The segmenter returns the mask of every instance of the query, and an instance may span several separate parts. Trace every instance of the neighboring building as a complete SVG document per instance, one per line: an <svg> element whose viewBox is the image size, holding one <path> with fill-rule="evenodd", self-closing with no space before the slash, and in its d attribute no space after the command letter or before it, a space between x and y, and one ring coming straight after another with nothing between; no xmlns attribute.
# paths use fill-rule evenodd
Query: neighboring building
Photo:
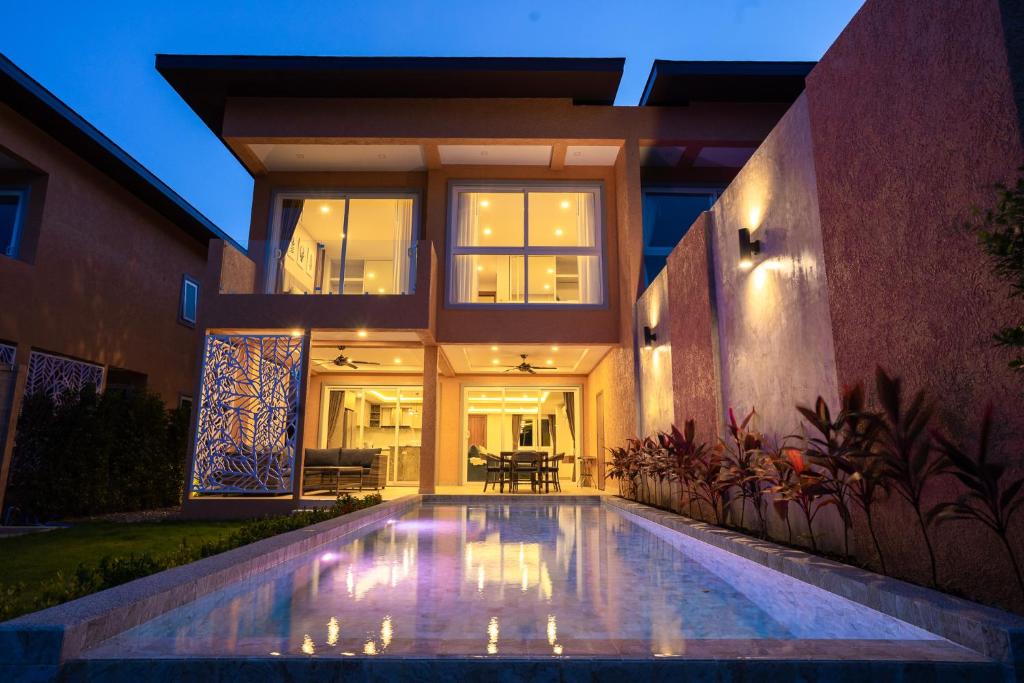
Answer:
<svg viewBox="0 0 1024 683"><path fill-rule="evenodd" d="M211 238L228 239L214 225L115 144L4 57L0 56L0 447L0 512L8 477L18 411L23 394L41 391L56 393L88 383L101 388L144 387L161 395L170 407L192 398L199 343L194 321Z"/></svg>
<svg viewBox="0 0 1024 683"><path fill-rule="evenodd" d="M620 443L637 431L633 303L698 214L707 209L796 98L811 63L657 63L640 107L613 106L624 62L616 59L482 59L160 56L156 67L256 178L248 256L227 245L213 251L197 325L207 335L204 367L198 378L195 449L185 508L188 514L225 515L291 509L301 500L333 497L332 483L304 472L304 458L313 448L381 449L389 486L482 485L484 464L469 447L495 453L521 447L576 456L576 463L561 467L565 480L579 475L579 457L594 457L596 484L604 487L604 446Z"/></svg>

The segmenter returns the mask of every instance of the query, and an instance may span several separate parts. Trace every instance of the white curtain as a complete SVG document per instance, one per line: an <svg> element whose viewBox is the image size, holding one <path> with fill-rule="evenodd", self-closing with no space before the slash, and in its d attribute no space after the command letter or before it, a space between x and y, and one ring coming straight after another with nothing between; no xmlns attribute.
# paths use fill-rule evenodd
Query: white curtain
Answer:
<svg viewBox="0 0 1024 683"><path fill-rule="evenodd" d="M598 256L578 256L579 288L579 302L586 304L600 303L601 298L601 280ZM579 197L577 219L577 234L579 246L596 246L595 197L594 193L581 193Z"/></svg>
<svg viewBox="0 0 1024 683"><path fill-rule="evenodd" d="M395 236L393 247L393 291L397 294L411 294L411 275L413 271L412 226L412 215L413 201L409 199L398 199L396 203Z"/></svg>
<svg viewBox="0 0 1024 683"><path fill-rule="evenodd" d="M453 258L452 284L455 301L461 303L471 303L475 301L478 285L477 271L473 257L468 255L460 255ZM476 198L476 193L459 193L458 222L455 246L474 246L478 244L477 231L479 222L478 217L478 202Z"/></svg>

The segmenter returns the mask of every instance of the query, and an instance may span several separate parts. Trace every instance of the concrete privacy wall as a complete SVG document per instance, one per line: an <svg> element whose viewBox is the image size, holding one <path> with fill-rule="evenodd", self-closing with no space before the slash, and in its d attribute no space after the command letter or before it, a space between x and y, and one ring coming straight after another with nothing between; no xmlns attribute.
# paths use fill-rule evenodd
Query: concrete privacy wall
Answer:
<svg viewBox="0 0 1024 683"><path fill-rule="evenodd" d="M827 294L810 126L806 98L801 95L712 208L712 237L713 285L718 322L723 405L734 410L738 419L754 408L760 416L759 426L770 436L782 437L799 429L799 415L794 408L797 403L811 404L819 394L834 405L838 396L831 323ZM762 253L749 271L739 268L738 230L750 229L752 238L762 242Z"/></svg>
<svg viewBox="0 0 1024 683"><path fill-rule="evenodd" d="M674 422L672 375L673 367L670 339L671 319L668 289L668 271L663 269L636 303L636 320L639 349L637 359L640 402L640 435L647 435L667 430ZM644 347L643 329L649 326L657 338L649 349Z"/></svg>

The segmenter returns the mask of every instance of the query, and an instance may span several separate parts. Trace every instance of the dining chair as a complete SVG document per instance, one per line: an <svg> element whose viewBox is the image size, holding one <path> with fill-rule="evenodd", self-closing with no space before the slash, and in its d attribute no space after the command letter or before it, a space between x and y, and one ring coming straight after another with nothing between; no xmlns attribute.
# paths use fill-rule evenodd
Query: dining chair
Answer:
<svg viewBox="0 0 1024 683"><path fill-rule="evenodd" d="M519 484L522 479L528 477L531 485L531 491L536 491L538 484L538 478L540 471L540 460L543 454L535 451L515 451L512 460L512 471L511 484L514 491L518 491Z"/></svg>
<svg viewBox="0 0 1024 683"><path fill-rule="evenodd" d="M503 493L504 487L508 480L508 463L505 458L481 451L480 453L486 460L486 468L485 481L483 490L486 492L489 484L493 490L494 485L499 485L499 491Z"/></svg>
<svg viewBox="0 0 1024 683"><path fill-rule="evenodd" d="M554 486L556 492L561 492L559 477L559 466L565 457L564 452L556 455L545 457L541 465L540 478L539 483L544 486L545 492L549 492L551 486Z"/></svg>

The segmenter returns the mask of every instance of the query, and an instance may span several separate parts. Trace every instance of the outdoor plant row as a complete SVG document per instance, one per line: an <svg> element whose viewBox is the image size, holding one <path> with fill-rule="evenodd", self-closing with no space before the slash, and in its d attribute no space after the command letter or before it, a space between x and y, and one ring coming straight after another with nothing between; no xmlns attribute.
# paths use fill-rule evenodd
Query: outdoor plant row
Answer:
<svg viewBox="0 0 1024 683"><path fill-rule="evenodd" d="M751 427L753 412L740 422L730 409L725 438L712 445L696 442L694 421L652 437L630 440L625 447L610 449L612 461L607 475L618 480L621 495L644 502L658 503L659 492L670 491L670 506L692 518L722 526L733 526L776 541L805 544L818 553L822 534L819 514L832 507L841 521L843 555L850 558L850 536L856 524L862 524L870 538L878 569L889 574L891 559L884 554L876 530L878 506L892 496L902 498L914 512L906 533L917 533L929 559L931 585L940 584L933 540L951 520L967 520L985 529L1005 553L1015 573L1018 588L1024 598L1024 580L1019 559L1011 541L1012 525L1024 501L1024 476L991 459L990 446L992 410L985 411L976 444L969 450L935 429L934 404L920 391L906 399L900 381L878 368L875 378L879 410L868 409L861 385L843 392L837 414L819 397L813 407L798 407L806 433L788 435L775 444ZM926 486L939 476L955 479L958 491L952 499L927 503ZM794 521L799 519L807 534L794 534Z"/></svg>

